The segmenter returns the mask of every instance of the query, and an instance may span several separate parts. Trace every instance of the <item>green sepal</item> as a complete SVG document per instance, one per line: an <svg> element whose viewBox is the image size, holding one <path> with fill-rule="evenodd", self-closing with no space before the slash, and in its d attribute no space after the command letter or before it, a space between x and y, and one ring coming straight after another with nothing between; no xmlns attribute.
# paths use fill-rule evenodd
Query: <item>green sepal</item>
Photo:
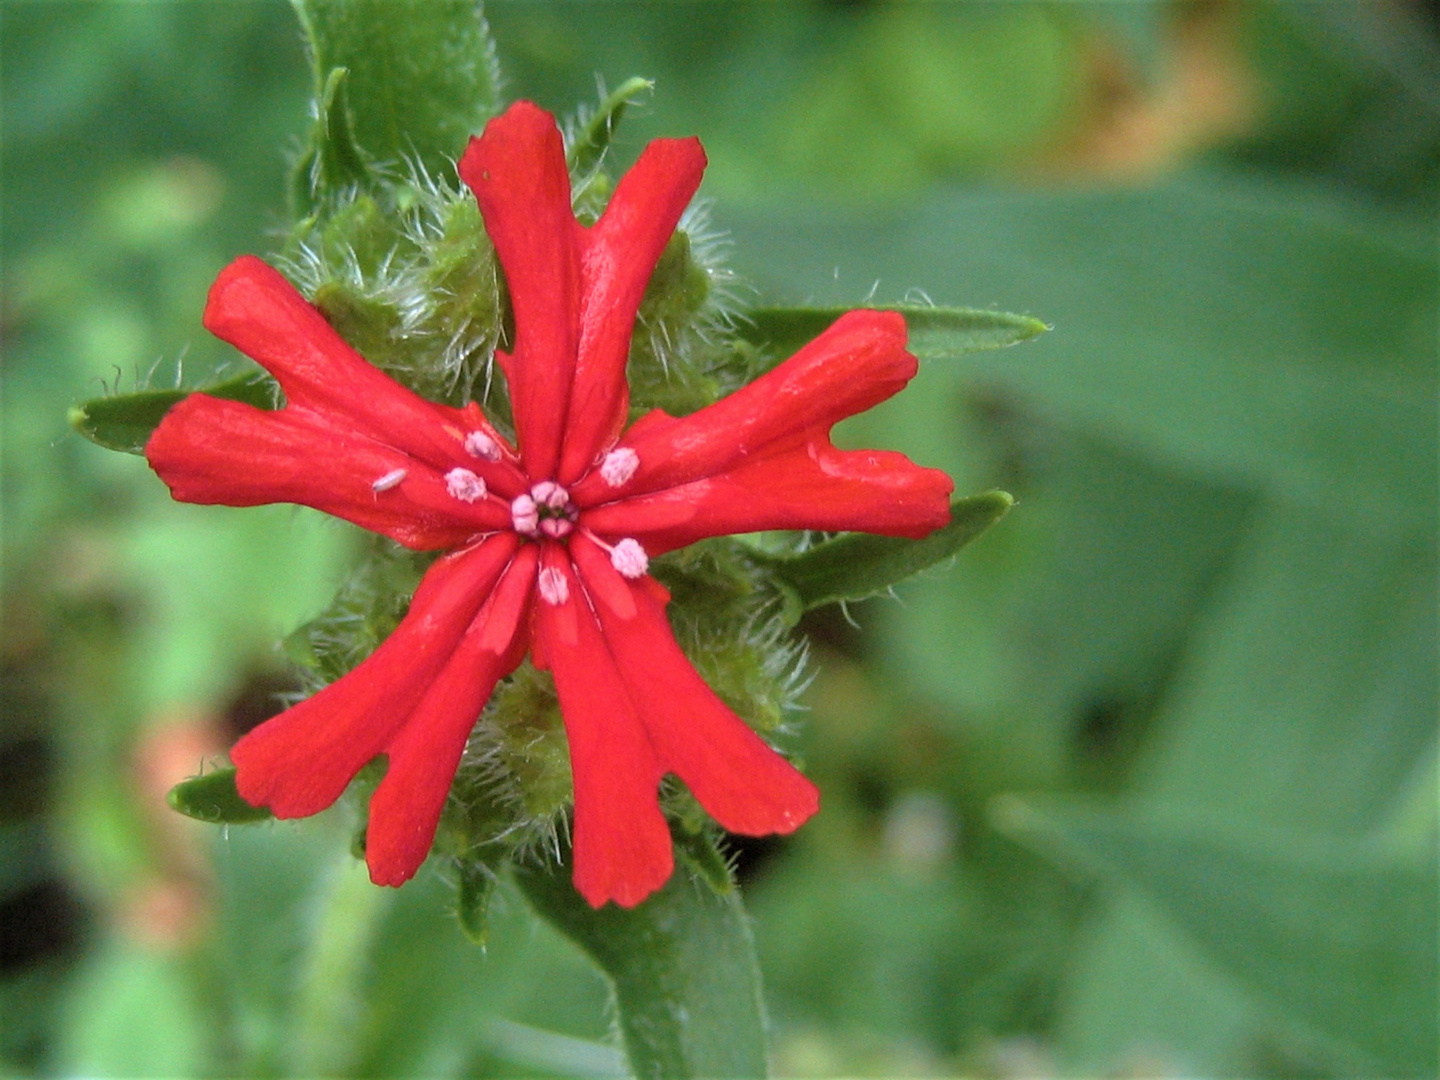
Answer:
<svg viewBox="0 0 1440 1080"><path fill-rule="evenodd" d="M216 770L181 782L171 789L167 796L167 801L171 808L188 817L214 824L244 824L270 820L274 816L268 808L252 806L239 795L235 782L236 770L231 767Z"/></svg>
<svg viewBox="0 0 1440 1080"><path fill-rule="evenodd" d="M68 418L71 428L104 448L141 455L148 439L170 408L194 392L201 392L214 397L246 403L262 409L277 408L278 388L274 381L263 373L253 372L200 389L150 390L98 398L70 407Z"/></svg>
<svg viewBox="0 0 1440 1080"><path fill-rule="evenodd" d="M628 105L638 95L653 89L654 82L640 77L632 77L604 98L596 110L575 134L567 150L567 163L572 175L585 176L598 166Z"/></svg>
<svg viewBox="0 0 1440 1080"><path fill-rule="evenodd" d="M489 929L489 909L498 881L496 875L483 863L462 858L458 863L457 916L460 927L466 938L474 944L483 948L487 944Z"/></svg>
<svg viewBox="0 0 1440 1080"><path fill-rule="evenodd" d="M344 89L351 143L377 162L393 165L414 157L431 173L446 172L497 107L499 79L493 41L476 0L293 0L310 50L316 97L323 102L335 69L348 69Z"/></svg>
<svg viewBox="0 0 1440 1080"><path fill-rule="evenodd" d="M760 978L750 926L737 889L721 894L694 881L683 859L665 886L631 910L608 904L598 910L590 907L571 884L570 852L560 865L515 864L515 879L537 912L588 953L612 982L623 1042L634 1076L670 1080L694 1077L764 1077L767 1073L765 1025Z"/></svg>
<svg viewBox="0 0 1440 1080"><path fill-rule="evenodd" d="M761 556L780 582L788 613L795 618L804 611L832 602L861 600L885 592L890 587L951 556L1008 513L1015 500L1005 491L992 491L952 501L950 523L920 540L849 533L815 546L798 555L783 557Z"/></svg>
<svg viewBox="0 0 1440 1080"><path fill-rule="evenodd" d="M908 349L921 359L952 359L975 352L1002 348L1036 337L1050 328L1036 318L997 311L962 308L946 308L912 304L869 306L871 310L896 311L904 316L909 334ZM773 362L779 362L816 337L851 308L830 308L761 308L750 311L737 329L739 336L757 346L765 346L770 350Z"/></svg>
<svg viewBox="0 0 1440 1080"><path fill-rule="evenodd" d="M709 829L704 828L694 831L672 821L670 827L676 853L688 868L717 895L725 895L733 891L735 886L730 864L719 849Z"/></svg>

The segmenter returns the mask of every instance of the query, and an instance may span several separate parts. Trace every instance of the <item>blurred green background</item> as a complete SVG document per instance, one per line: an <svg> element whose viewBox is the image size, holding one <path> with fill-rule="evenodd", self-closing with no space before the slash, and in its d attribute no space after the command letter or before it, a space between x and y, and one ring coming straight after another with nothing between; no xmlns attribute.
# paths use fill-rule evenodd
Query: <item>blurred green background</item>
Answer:
<svg viewBox="0 0 1440 1080"><path fill-rule="evenodd" d="M658 83L621 129L621 162L656 135L701 134L712 162L705 186L748 298L843 304L916 298L1036 314L1055 328L1038 343L925 367L909 391L846 429L856 444L892 446L951 472L962 492L1003 485L1020 504L988 537L887 600L808 620L818 670L801 743L826 809L792 840L746 843L740 859L767 984L778 1075L1428 1076L1436 1073L1436 231L1440 170L1440 16L1419 3L1136 2L1124 3L489 3L507 90L563 113L635 73ZM483 954L455 926L451 886L433 869L399 892L372 889L349 857L346 807L309 822L214 830L169 814L162 793L267 713L291 682L273 642L327 602L354 548L351 530L302 510L177 507L139 459L104 452L66 431L66 406L109 388L199 380L227 358L198 326L206 288L230 257L269 249L285 220L286 158L307 125L308 74L294 14L282 2L5 2L0 12L3 77L4 613L0 761L0 1071L29 1076L609 1076L621 1069L600 976L506 889Z"/></svg>

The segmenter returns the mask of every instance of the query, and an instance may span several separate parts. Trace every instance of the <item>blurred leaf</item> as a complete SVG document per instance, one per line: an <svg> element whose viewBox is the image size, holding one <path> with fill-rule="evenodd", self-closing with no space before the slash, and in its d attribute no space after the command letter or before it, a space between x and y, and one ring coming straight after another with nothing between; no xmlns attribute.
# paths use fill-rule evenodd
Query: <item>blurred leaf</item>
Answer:
<svg viewBox="0 0 1440 1080"><path fill-rule="evenodd" d="M952 501L950 523L920 540L851 533L817 545L800 554L769 561L780 580L797 594L802 611L829 603L864 599L881 593L921 571L952 556L1005 515L1015 501L1005 492L995 491Z"/></svg>
<svg viewBox="0 0 1440 1080"><path fill-rule="evenodd" d="M610 1077L623 1078L632 1076L620 1051L614 1047L594 1040L577 1039L551 1031L500 1019L490 1021L483 1037L491 1049L506 1062L524 1069L526 1075L555 1075L565 1077Z"/></svg>
<svg viewBox="0 0 1440 1080"><path fill-rule="evenodd" d="M369 973L370 956L378 926L397 893L372 885L364 864L344 854L332 858L310 899L302 963L299 968L286 1057L292 1076L349 1076L362 1050L353 1034L365 1011L362 992Z"/></svg>
<svg viewBox="0 0 1440 1080"><path fill-rule="evenodd" d="M1042 310L1058 329L1021 363L1004 354L968 360L960 373L1013 393L1041 413L1122 442L1173 467L1298 498L1364 519L1379 529L1434 522L1437 376L1433 338L1440 283L1425 216L1384 216L1316 187L1215 174L1137 190L1035 194L976 192L947 194L915 212L859 218L788 212L727 216L742 274L773 295L845 295L850 283L831 279L829 267L862 268L866 277L922 285L933 294L960 295L978 287L1010 308Z"/></svg>
<svg viewBox="0 0 1440 1080"><path fill-rule="evenodd" d="M589 953L614 984L619 1025L631 1065L636 1076L675 1078L715 1076L759 1077L767 1074L764 1015L752 934L737 890L720 895L692 880L687 871L678 868L664 887L630 911L611 904L593 910L572 886L569 861L559 867L516 866L516 879L536 910Z"/></svg>
<svg viewBox="0 0 1440 1080"><path fill-rule="evenodd" d="M316 97L323 99L333 72L340 67L349 71L344 89L351 131L357 145L378 162L392 165L414 157L431 173L449 172L472 134L476 134L498 105L499 76L492 38L476 0L296 0L297 12L310 45Z"/></svg>
<svg viewBox="0 0 1440 1080"><path fill-rule="evenodd" d="M174 810L189 817L215 824L243 824L269 820L274 816L268 808L252 806L241 797L236 788L236 771L233 767L215 770L179 783L168 794L167 801Z"/></svg>
<svg viewBox="0 0 1440 1080"><path fill-rule="evenodd" d="M276 385L269 377L258 373L250 373L198 390L150 390L93 399L70 409L68 419L73 429L105 448L142 455L145 444L168 410L193 392L201 392L214 397L243 402L264 409L276 408Z"/></svg>
<svg viewBox="0 0 1440 1080"><path fill-rule="evenodd" d="M111 939L89 957L73 989L65 1024L59 1034L58 1065L63 1075L93 1077L179 1077L211 1075L216 1071L209 1057L210 1017L183 960L180 956Z"/></svg>
<svg viewBox="0 0 1440 1080"><path fill-rule="evenodd" d="M909 335L908 348L921 359L948 359L979 351L1001 348L1035 337L1048 329L1047 325L1034 318L993 311L908 304L857 305L877 310L899 311L905 318ZM790 308L762 307L749 312L738 328L741 337L757 345L767 346L778 360L789 356L818 335L851 308Z"/></svg>
<svg viewBox="0 0 1440 1080"><path fill-rule="evenodd" d="M1328 834L1365 833L1384 827L1397 792L1434 744L1437 712L1437 675L1432 647L1437 634L1436 553L1427 532L1386 543L1358 523L1344 523L1316 509L1280 504L1258 515L1226 583L1192 631L1184 677L1176 681L1165 707L1166 738L1156 744L1140 778L1146 792L1161 801L1202 808L1221 800L1234 813L1273 825Z"/></svg>
<svg viewBox="0 0 1440 1080"><path fill-rule="evenodd" d="M1198 813L1219 805L1236 820L1306 834L1365 836L1387 827L1399 791L1433 747L1437 711L1435 653L1437 603L1433 540L1422 534L1387 544L1363 523L1344 522L1318 508L1273 503L1258 513L1225 578L1189 634L1182 665L1167 685L1152 739L1129 779L1130 788L1146 799ZM1220 990L1180 965L1155 962L1169 951L1164 931L1122 903L1101 914L1074 966L1063 1042L1084 1068L1097 1068L1140 1040L1168 1044L1205 1072L1258 1070L1252 1047L1266 1034L1253 1016L1224 1002ZM1106 1018L1126 1016L1123 1029Z"/></svg>
<svg viewBox="0 0 1440 1080"><path fill-rule="evenodd" d="M384 890L394 897L367 960L364 1008L351 1034L360 1050L352 1076L534 1076L541 1062L526 1057L556 1050L555 1045L522 1047L495 1032L495 1022L501 1018L571 1039L604 1041L614 1026L606 1011L607 987L592 963L572 944L534 914L513 887L503 882L491 898L487 918L490 925L487 946L481 950L468 942L454 914L454 887L442 878L450 872L437 860L401 890ZM615 1052L595 1056L613 1063Z"/></svg>
<svg viewBox="0 0 1440 1080"><path fill-rule="evenodd" d="M1196 821L1091 807L1074 800L1024 801L1009 797L995 804L996 825L1042 853L1148 897L1199 946L1206 958L1318 1034L1357 1049L1391 1076L1433 1075L1436 1067L1437 903L1436 873L1430 860L1397 855L1360 842L1330 844L1307 836L1262 839L1252 830L1228 830Z"/></svg>
<svg viewBox="0 0 1440 1080"><path fill-rule="evenodd" d="M653 89L654 81L633 76L605 98L570 141L567 150L568 164L572 174L586 175L599 164L610 144L617 126L631 101L639 95Z"/></svg>

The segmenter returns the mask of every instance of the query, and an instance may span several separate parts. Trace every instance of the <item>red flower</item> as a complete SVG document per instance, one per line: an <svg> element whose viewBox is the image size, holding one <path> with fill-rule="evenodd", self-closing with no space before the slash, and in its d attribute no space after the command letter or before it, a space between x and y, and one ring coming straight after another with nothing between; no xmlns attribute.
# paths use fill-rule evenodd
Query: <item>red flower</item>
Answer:
<svg viewBox="0 0 1440 1080"><path fill-rule="evenodd" d="M893 452L837 450L828 439L831 425L896 393L916 372L900 315L871 311L848 313L791 359L729 397L682 419L651 411L628 429L627 355L635 315L651 272L700 181L706 158L697 139L654 141L618 186L603 217L589 228L574 219L562 141L550 114L520 101L473 139L458 168L476 197L505 273L515 317L516 349L496 354L509 383L516 437L513 447L473 403L461 410L422 400L361 359L277 272L250 256L224 270L210 292L204 325L270 370L288 402L276 412L193 393L170 411L145 447L151 465L181 501L239 506L291 501L334 514L414 549L447 549L424 576L403 622L372 656L349 674L243 737L232 750L240 795L286 819L328 808L367 761L384 753L389 766L371 801L366 857L374 882L398 886L424 862L469 732L495 686L528 652L555 680L569 742L574 786L574 884L591 904L636 905L672 873L671 841L656 795L661 777L673 772L726 830L752 835L791 832L818 809L818 791L717 698L679 650L666 617L667 591L647 573L648 559L705 537L769 529L857 530L919 538L947 522L950 480Z"/></svg>

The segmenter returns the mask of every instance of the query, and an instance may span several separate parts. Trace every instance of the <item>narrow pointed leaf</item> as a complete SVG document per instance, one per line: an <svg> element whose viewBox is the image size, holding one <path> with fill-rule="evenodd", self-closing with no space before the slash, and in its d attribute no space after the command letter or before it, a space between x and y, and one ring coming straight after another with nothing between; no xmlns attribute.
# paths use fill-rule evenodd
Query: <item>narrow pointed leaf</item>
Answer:
<svg viewBox="0 0 1440 1080"><path fill-rule="evenodd" d="M495 109L498 98L498 73L493 42L476 0L296 0L296 8L310 47L316 97L322 101L335 68L349 69L344 88L353 140L371 158L388 164L416 157L430 171L448 171L472 134L478 133Z"/></svg>
<svg viewBox="0 0 1440 1080"><path fill-rule="evenodd" d="M494 873L478 862L462 860L458 867L457 916L462 931L469 941L483 947L487 942L489 934L489 909L497 883Z"/></svg>
<svg viewBox="0 0 1440 1080"><path fill-rule="evenodd" d="M1033 338L1049 329L1046 324L1035 318L996 311L902 304L898 305L874 305L875 309L899 311L905 318L909 334L908 348L921 359L951 359L975 352L1001 348ZM815 337L850 308L761 308L749 312L748 323L739 327L740 335L755 345L766 346L776 361L788 356Z"/></svg>
<svg viewBox="0 0 1440 1080"><path fill-rule="evenodd" d="M614 132L630 102L640 94L653 89L653 81L633 76L605 98L583 126L576 132L567 149L567 162L573 174L585 175L598 165L613 137Z"/></svg>
<svg viewBox="0 0 1440 1080"><path fill-rule="evenodd" d="M296 195L309 207L317 197L327 192L337 192L356 187L367 187L376 179L365 153L358 144L353 129L347 94L348 68L338 67L329 72L316 104L316 117L310 150L297 164Z"/></svg>
<svg viewBox="0 0 1440 1080"><path fill-rule="evenodd" d="M143 453L146 441L171 407L195 391L188 389L150 390L93 399L70 408L68 419L73 429L103 447L136 454ZM199 390L212 396L246 403L259 408L272 409L277 406L277 387L269 377L259 373L249 373Z"/></svg>
<svg viewBox="0 0 1440 1080"><path fill-rule="evenodd" d="M665 886L631 911L608 905L598 910L590 908L570 883L569 857L560 867L516 864L516 879L537 911L590 955L613 983L620 1029L634 1076L667 1080L695 1077L758 1078L767 1074L765 1027L759 975L750 928L737 889L721 895L692 879L682 862Z"/></svg>
<svg viewBox="0 0 1440 1080"><path fill-rule="evenodd" d="M235 783L236 770L232 767L220 769L182 782L171 789L167 797L168 804L175 810L189 817L215 824L242 824L269 820L273 816L267 808L252 806L239 796Z"/></svg>
<svg viewBox="0 0 1440 1080"><path fill-rule="evenodd" d="M770 564L784 585L795 593L800 611L834 602L859 600L876 595L954 554L1005 515L1013 504L1013 498L1003 491L993 491L952 501L950 524L920 540L850 533L816 546L797 556L773 559Z"/></svg>
<svg viewBox="0 0 1440 1080"><path fill-rule="evenodd" d="M1200 819L1101 808L1075 799L1022 800L1008 796L995 805L996 826L1046 856L1146 898L1211 963L1249 989L1278 1014L1325 1041L1343 1061L1344 1069L1394 1076L1433 1076L1437 1065L1437 881L1432 859L1363 840L1342 841L1313 835L1266 836Z"/></svg>

